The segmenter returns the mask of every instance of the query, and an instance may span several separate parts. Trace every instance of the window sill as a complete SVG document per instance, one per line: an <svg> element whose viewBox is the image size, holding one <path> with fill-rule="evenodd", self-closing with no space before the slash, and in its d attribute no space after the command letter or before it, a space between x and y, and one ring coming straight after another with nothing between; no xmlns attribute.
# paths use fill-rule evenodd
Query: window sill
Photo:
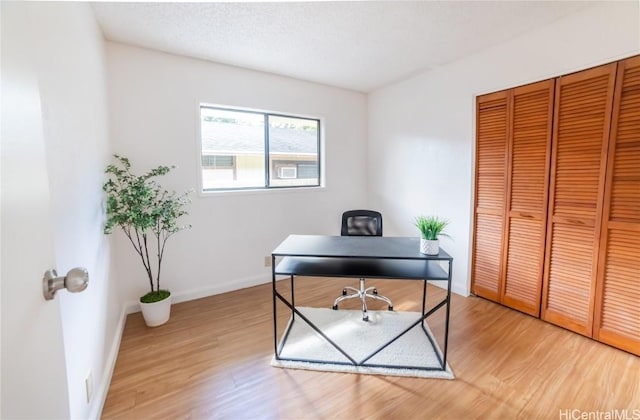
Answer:
<svg viewBox="0 0 640 420"><path fill-rule="evenodd" d="M218 190L204 191L200 190L198 194L200 197L205 198L225 196L242 196L263 195L304 193L311 193L315 192L320 193L326 191L326 186L314 186L312 187L279 188L244 189L234 190Z"/></svg>

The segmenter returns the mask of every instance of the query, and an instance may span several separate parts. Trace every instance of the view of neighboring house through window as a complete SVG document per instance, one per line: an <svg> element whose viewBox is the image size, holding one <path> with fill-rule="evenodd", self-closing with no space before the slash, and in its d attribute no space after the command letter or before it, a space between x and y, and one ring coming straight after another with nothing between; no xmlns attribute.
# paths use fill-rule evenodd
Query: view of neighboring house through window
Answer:
<svg viewBox="0 0 640 420"><path fill-rule="evenodd" d="M202 186L204 190L316 186L320 185L319 153L320 147L320 120L258 112L236 110L205 106L201 106L201 138Z"/></svg>

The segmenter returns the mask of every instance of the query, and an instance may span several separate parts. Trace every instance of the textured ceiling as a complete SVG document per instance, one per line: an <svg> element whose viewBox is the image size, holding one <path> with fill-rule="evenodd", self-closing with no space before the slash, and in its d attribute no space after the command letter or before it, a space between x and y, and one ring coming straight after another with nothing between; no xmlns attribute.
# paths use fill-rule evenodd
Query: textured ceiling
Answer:
<svg viewBox="0 0 640 420"><path fill-rule="evenodd" d="M96 17L107 39L138 46L287 76L360 91L368 92L423 71L439 66L508 40L533 29L543 26L595 3L579 1L518 2L496 1L401 1L373 2L359 1L355 2L285 2L267 3L253 2L231 3L93 3Z"/></svg>

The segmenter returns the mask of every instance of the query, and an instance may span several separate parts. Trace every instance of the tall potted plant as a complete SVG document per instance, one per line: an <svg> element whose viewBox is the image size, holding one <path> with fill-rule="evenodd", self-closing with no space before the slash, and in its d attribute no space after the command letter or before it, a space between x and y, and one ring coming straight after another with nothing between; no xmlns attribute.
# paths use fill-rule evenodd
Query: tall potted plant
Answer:
<svg viewBox="0 0 640 420"><path fill-rule="evenodd" d="M449 236L443 231L449 223L448 220L439 218L438 216L417 216L414 223L421 233L420 248L420 252L427 255L437 255L439 252L439 242L438 238L440 235L445 236Z"/></svg>
<svg viewBox="0 0 640 420"><path fill-rule="evenodd" d="M159 166L142 175L132 174L130 161L125 157L114 155L118 163L108 165L105 172L109 178L102 187L107 195L106 223L104 229L104 234L109 234L119 227L131 243L143 264L149 284L149 292L140 298L141 309L147 326L158 326L167 322L170 316L171 296L170 291L160 288L161 270L167 240L176 233L191 226L178 224L178 219L187 213L183 208L189 201L189 192L180 195L164 190L154 178L165 175L175 167Z"/></svg>

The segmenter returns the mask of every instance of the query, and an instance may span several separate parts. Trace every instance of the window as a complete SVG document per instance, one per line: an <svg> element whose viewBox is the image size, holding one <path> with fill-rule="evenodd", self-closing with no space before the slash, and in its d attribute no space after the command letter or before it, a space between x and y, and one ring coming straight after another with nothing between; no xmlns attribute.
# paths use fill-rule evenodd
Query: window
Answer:
<svg viewBox="0 0 640 420"><path fill-rule="evenodd" d="M201 105L201 155L202 187L203 191L219 190L299 187L320 185L320 120L314 119L243 110L230 109Z"/></svg>

